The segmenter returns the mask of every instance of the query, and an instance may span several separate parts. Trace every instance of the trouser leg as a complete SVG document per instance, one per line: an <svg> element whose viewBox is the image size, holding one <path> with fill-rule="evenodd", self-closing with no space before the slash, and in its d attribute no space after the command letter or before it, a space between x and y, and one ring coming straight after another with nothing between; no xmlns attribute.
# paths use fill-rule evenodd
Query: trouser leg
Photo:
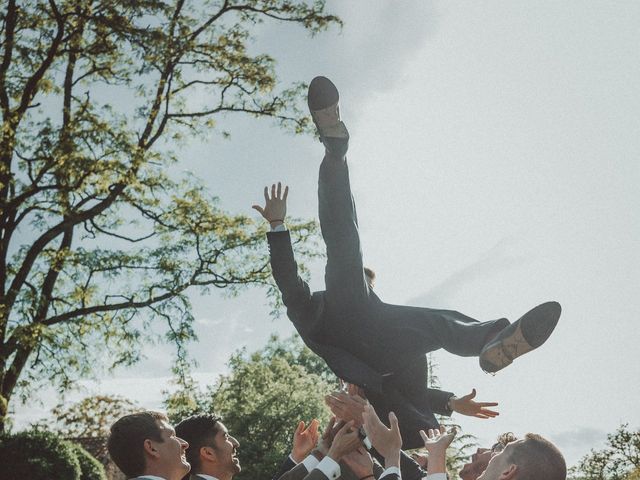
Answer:
<svg viewBox="0 0 640 480"><path fill-rule="evenodd" d="M320 167L318 188L319 206L319 215L322 234L326 245L327 259L325 274L327 301L339 309L356 308L362 305L368 297L368 288L364 273L356 210L350 187L348 166L345 158L327 153Z"/></svg>
<svg viewBox="0 0 640 480"><path fill-rule="evenodd" d="M481 322L456 311L450 310L397 306L390 306L381 321L392 322L386 324L388 335L388 345L393 346L393 350L402 353L401 357L427 353L442 348L458 356L478 356L489 339L493 335L510 324L506 318ZM390 357L382 360L397 364L401 360L396 352L396 358Z"/></svg>

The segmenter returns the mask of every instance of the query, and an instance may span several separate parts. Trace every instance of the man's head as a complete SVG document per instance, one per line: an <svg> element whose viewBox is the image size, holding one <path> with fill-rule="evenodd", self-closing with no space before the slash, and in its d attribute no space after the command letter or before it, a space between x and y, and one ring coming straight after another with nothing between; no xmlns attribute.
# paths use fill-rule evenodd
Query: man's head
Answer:
<svg viewBox="0 0 640 480"><path fill-rule="evenodd" d="M522 439L508 444L503 451L493 456L484 472L477 480L566 480L566 464L563 456L556 446L539 435L529 433Z"/></svg>
<svg viewBox="0 0 640 480"><path fill-rule="evenodd" d="M176 427L177 434L188 442L190 446L187 451L187 458L192 467L192 473L202 473L210 475L222 480L228 480L241 471L240 463L236 453L240 443L231 436L219 417L208 414L190 416L180 422Z"/></svg>
<svg viewBox="0 0 640 480"><path fill-rule="evenodd" d="M516 437L512 432L508 432L501 435L496 443L490 449L484 448L478 448L476 452L471 457L471 462L464 465L459 474L462 480L476 480L486 469L491 457L502 451L506 445L518 439Z"/></svg>
<svg viewBox="0 0 640 480"><path fill-rule="evenodd" d="M181 479L190 469L190 464L186 461L185 452L189 444L177 436L166 415L158 412L147 411L123 416L112 425L108 443L108 450L112 459L127 477L134 477L146 474L161 476L168 480Z"/></svg>

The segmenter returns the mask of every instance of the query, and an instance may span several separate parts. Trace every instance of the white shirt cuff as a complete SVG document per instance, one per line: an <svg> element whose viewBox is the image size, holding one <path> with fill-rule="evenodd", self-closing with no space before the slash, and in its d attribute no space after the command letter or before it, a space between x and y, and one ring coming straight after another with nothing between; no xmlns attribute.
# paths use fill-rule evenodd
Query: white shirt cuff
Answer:
<svg viewBox="0 0 640 480"><path fill-rule="evenodd" d="M307 470L307 472L310 472L318 465L319 461L314 455L309 455L304 459L302 463L305 467Z"/></svg>
<svg viewBox="0 0 640 480"><path fill-rule="evenodd" d="M316 468L320 470L329 480L337 480L341 474L340 465L328 456L325 456L322 461L319 462Z"/></svg>
<svg viewBox="0 0 640 480"><path fill-rule="evenodd" d="M285 225L283 223L271 228L271 231L274 232L282 232L287 230Z"/></svg>
<svg viewBox="0 0 640 480"><path fill-rule="evenodd" d="M395 466L393 466L386 468L382 473L380 477L380 479L381 479L386 476L392 474L397 474L400 479L401 477L401 473L399 467ZM436 479L434 480L438 480L440 479Z"/></svg>
<svg viewBox="0 0 640 480"><path fill-rule="evenodd" d="M289 456L289 459L296 465L299 463L297 462L296 461L293 457L291 453Z"/></svg>
<svg viewBox="0 0 640 480"><path fill-rule="evenodd" d="M428 475L424 478L427 480L447 480L447 476L446 473L435 473L433 474Z"/></svg>

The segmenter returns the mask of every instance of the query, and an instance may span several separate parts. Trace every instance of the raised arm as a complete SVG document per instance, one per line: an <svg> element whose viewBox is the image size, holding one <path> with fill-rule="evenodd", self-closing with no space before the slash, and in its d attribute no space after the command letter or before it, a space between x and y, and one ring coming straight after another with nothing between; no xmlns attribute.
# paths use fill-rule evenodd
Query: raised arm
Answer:
<svg viewBox="0 0 640 480"><path fill-rule="evenodd" d="M282 190L282 185L279 181L278 184L273 184L269 194L269 187L264 188L265 206L255 205L251 206L256 210L271 224L271 231L267 234L269 245L272 274L281 293L283 302L288 309L288 313L291 320L296 323L310 321L305 310L310 305L311 293L307 284L299 277L289 234L285 227L285 222L287 207L288 185Z"/></svg>

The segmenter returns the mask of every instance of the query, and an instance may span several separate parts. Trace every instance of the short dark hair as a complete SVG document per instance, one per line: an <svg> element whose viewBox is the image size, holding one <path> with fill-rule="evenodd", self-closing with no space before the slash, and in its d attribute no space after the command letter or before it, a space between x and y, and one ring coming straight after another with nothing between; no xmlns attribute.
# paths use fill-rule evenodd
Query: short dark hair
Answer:
<svg viewBox="0 0 640 480"><path fill-rule="evenodd" d="M107 444L108 451L111 458L121 471L128 477L134 477L142 475L146 467L146 462L144 452L144 441L149 439L159 442L163 441L158 421L168 421L168 417L160 412L148 411L124 415L111 426L110 433Z"/></svg>
<svg viewBox="0 0 640 480"><path fill-rule="evenodd" d="M186 451L186 457L188 462L191 466L191 473L196 473L201 469L200 451L203 446L208 446L215 448L213 441L216 435L221 429L220 421L222 417L212 414L201 414L191 416L183 420L175 426L176 435L188 442L189 446Z"/></svg>
<svg viewBox="0 0 640 480"><path fill-rule="evenodd" d="M498 436L496 443L490 449L495 452L501 452L508 444L518 440L517 436L512 432L505 432Z"/></svg>
<svg viewBox="0 0 640 480"><path fill-rule="evenodd" d="M537 434L527 433L522 442L513 443L509 456L509 461L518 466L518 480L565 480L567 474L566 463L562 454L554 444Z"/></svg>

